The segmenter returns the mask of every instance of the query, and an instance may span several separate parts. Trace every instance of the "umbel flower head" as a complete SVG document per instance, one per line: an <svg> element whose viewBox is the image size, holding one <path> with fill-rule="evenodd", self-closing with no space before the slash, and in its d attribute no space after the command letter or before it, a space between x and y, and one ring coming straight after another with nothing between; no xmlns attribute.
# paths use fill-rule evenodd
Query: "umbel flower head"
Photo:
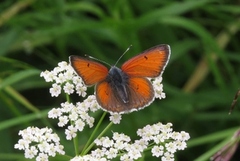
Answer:
<svg viewBox="0 0 240 161"><path fill-rule="evenodd" d="M49 155L53 157L57 154L66 154L63 150L64 146L60 144L60 139L57 134L53 133L52 129L46 128L38 129L40 128L34 127L27 127L29 128L19 131L19 135L23 136L22 137L14 147L15 149L24 150L25 152L25 158L27 158L31 159L35 157L36 157L36 160L48 160Z"/></svg>
<svg viewBox="0 0 240 161"><path fill-rule="evenodd" d="M189 134L183 131L181 132L174 132L172 128L171 129L172 124L170 123L164 125L161 123L156 123L158 124L148 125L143 128L138 130L137 133L140 139L132 141L130 137L122 133L114 132L112 138L107 137L103 137L99 138L94 141L96 145L100 147L94 150L90 154L82 156L77 156L70 161L89 160L111 160L119 156L121 161L130 160L136 160L142 157L142 153L150 147L152 147L151 152L153 156L162 158L162 161L174 161L174 153L178 150L183 150L187 147L185 142L190 138Z"/></svg>
<svg viewBox="0 0 240 161"><path fill-rule="evenodd" d="M63 62L58 63L58 66L56 67L51 71L45 70L47 71L41 72L40 76L44 78L46 82L51 82L53 83L51 88L50 89L50 93L52 97L58 97L60 93L61 94L63 88L64 93L68 94L69 95L74 93L75 92L80 96L85 97L87 88L86 87L83 83L80 77L75 74L73 69L72 68L68 63L63 61Z"/></svg>

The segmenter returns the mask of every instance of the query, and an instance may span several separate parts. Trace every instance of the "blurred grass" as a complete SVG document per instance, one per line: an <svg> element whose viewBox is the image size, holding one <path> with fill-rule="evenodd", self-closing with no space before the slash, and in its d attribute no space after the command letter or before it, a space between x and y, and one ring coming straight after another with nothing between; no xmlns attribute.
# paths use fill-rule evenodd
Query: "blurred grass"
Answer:
<svg viewBox="0 0 240 161"><path fill-rule="evenodd" d="M152 46L165 43L171 46L172 53L170 61L163 75L163 83L167 98L163 100L157 100L149 107L141 111L123 116L122 124L114 127L113 131L124 132L132 137L136 136L135 131L147 124L151 124L160 121L164 123L172 122L175 131L186 131L190 133L189 148L177 153L176 160L207 160L221 147L221 143L230 138L239 127L240 120L239 101L232 114L228 115L229 108L236 92L239 88L240 78L240 48L239 44L240 14L239 1L221 0L178 1L168 0L133 1L121 0L84 1L44 0L39 1L31 0L8 1L0 1L0 117L1 121L0 126L0 160L23 160L21 152L13 149L14 144L18 141L18 131L29 126L51 126L56 127L55 121L46 119L46 111L59 105L66 98L51 98L48 89L50 85L46 83L39 77L40 71L51 70L61 61L68 61L68 56L73 54L78 55L87 54L113 64L130 44L134 45L121 61L121 63L136 54ZM66 150L73 155L73 147L70 143L63 141ZM91 130L81 134L80 143L84 144ZM232 160L239 160L239 150ZM155 160L146 153L145 160Z"/></svg>

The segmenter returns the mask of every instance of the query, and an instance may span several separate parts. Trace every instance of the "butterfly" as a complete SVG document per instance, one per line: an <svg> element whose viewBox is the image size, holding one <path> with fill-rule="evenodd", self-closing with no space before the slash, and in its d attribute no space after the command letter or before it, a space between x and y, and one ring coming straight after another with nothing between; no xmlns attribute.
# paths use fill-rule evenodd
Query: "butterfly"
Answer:
<svg viewBox="0 0 240 161"><path fill-rule="evenodd" d="M90 86L95 85L95 93L96 99L99 105L106 111L113 113L127 113L141 109L145 107L151 103L155 99L154 94L155 95L152 83L148 78L156 78L162 74L167 64L170 57L170 46L165 44L161 44L153 47L133 57L128 60L119 68L114 65L109 70L106 66L99 62L90 58L72 55L69 59L71 65L77 74L81 77L83 81L86 86Z"/></svg>

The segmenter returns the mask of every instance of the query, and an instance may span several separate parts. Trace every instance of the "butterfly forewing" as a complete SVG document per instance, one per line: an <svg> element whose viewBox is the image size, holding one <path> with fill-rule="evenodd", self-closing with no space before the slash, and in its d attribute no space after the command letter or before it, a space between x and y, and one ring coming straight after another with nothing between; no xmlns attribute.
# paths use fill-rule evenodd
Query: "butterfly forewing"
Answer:
<svg viewBox="0 0 240 161"><path fill-rule="evenodd" d="M97 62L90 59L78 56L70 56L70 62L75 71L83 80L85 84L86 85L90 86L95 84L105 79L108 73L108 68L101 64Z"/></svg>
<svg viewBox="0 0 240 161"><path fill-rule="evenodd" d="M153 78L158 76L163 72L166 65L170 56L170 47L167 45L159 45L154 47L153 47L132 58L123 64L121 68L123 71L124 72L130 76L137 77L148 77Z"/></svg>

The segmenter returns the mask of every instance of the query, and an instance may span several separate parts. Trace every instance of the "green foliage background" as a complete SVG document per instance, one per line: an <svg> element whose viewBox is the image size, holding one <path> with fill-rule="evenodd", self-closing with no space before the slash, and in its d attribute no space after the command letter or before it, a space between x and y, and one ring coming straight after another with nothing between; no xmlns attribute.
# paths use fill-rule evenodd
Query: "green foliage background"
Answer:
<svg viewBox="0 0 240 161"><path fill-rule="evenodd" d="M168 0L145 0L141 1L127 0L41 0L9 0L0 2L0 131L0 160L24 160L22 152L12 148L19 138L18 131L28 126L53 127L61 136L64 131L56 127L56 120L47 119L47 112L54 107L58 107L60 103L65 101L65 97L51 98L49 91L50 84L44 82L43 78L39 77L41 71L51 70L61 61L68 61L69 55L82 55L87 54L113 64L132 43L132 49L124 56L119 64L146 49L158 44L170 44L172 52L171 57L163 75L164 90L167 96L165 100L158 100L146 109L123 116L121 124L113 127L113 131L123 132L132 137L136 137L136 130L148 124L152 124L160 121L164 123L172 122L175 131L184 131L189 132L191 137L186 150L177 153L176 160L193 160L200 161L207 160L227 142L239 127L240 121L240 102L237 102L232 114L228 115L229 109L235 94L240 87L240 2L229 0L184 0L180 1ZM92 130L87 128L80 136L79 145L83 145ZM74 157L73 143L62 140L66 151ZM160 160L150 156L147 152L142 160ZM239 154L236 154L232 160L238 160ZM93 89L89 89L88 93L93 93ZM99 118L101 112L95 117Z"/></svg>

